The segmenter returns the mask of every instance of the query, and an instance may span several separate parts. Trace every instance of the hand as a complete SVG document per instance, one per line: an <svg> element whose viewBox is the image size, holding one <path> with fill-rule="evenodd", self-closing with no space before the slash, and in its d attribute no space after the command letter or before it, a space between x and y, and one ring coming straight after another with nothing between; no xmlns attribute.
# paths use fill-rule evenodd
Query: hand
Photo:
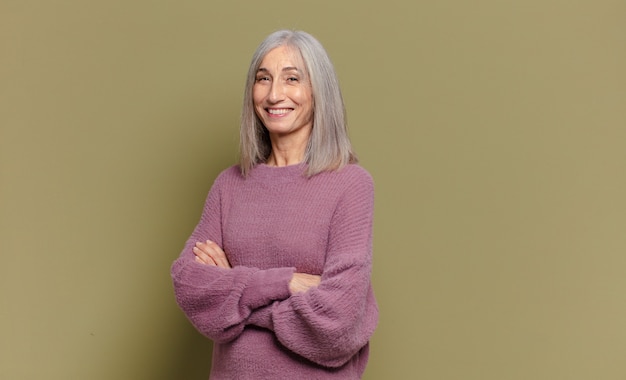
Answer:
<svg viewBox="0 0 626 380"><path fill-rule="evenodd" d="M321 278L320 276L303 273L294 273L291 280L289 284L289 290L292 295L298 293L305 292L311 288L319 285Z"/></svg>
<svg viewBox="0 0 626 380"><path fill-rule="evenodd" d="M214 242L208 240L205 242L197 242L193 248L193 252L196 256L195 258L196 262L207 265L211 265L216 266L221 268L230 269L231 266L223 250Z"/></svg>

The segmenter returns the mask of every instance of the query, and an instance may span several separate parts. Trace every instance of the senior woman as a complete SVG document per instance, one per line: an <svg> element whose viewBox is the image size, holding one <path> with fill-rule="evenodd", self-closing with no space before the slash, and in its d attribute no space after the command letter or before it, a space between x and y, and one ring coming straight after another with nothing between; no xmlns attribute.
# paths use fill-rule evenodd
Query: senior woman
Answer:
<svg viewBox="0 0 626 380"><path fill-rule="evenodd" d="M372 264L372 230L374 191L372 178L357 162L348 138L342 96L332 63L321 44L308 33L297 31L278 31L267 37L256 50L249 69L245 90L240 133L240 163L222 172L211 187L199 222L171 270L177 302L195 327L214 342L210 379L360 379L368 362L369 342L378 322L378 311L370 280Z"/></svg>

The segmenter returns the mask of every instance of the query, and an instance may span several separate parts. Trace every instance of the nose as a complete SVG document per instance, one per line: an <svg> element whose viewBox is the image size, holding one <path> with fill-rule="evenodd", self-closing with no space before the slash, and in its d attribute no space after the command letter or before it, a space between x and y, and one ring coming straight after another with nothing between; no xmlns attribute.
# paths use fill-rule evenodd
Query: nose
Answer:
<svg viewBox="0 0 626 380"><path fill-rule="evenodd" d="M279 82L281 81L273 81L271 85L270 92L268 98L268 100L272 103L277 103L283 100L284 100L284 89L282 83Z"/></svg>

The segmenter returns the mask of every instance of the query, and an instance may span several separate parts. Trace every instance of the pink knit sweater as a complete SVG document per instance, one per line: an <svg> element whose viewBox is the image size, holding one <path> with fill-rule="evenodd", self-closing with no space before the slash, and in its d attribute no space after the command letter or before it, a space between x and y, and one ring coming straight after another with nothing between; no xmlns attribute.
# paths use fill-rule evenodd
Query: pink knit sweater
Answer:
<svg viewBox="0 0 626 380"><path fill-rule="evenodd" d="M211 379L360 379L365 369L368 358L369 340L377 324L378 310L370 282L372 259L372 227L374 192L372 179L364 169L357 165L349 165L338 171L326 172L307 178L303 176L304 165L277 167L258 164L244 180L237 167L231 167L220 174L210 191L199 223L171 268L177 302L195 327L214 342ZM225 269L197 263L191 250L194 242L212 240L224 249L233 269ZM294 271L322 275L319 286L291 296L288 285Z"/></svg>

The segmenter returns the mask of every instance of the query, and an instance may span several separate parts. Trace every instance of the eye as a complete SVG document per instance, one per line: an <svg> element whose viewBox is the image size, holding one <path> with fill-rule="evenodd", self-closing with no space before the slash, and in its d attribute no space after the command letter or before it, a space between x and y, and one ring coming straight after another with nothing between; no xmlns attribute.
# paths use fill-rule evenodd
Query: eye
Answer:
<svg viewBox="0 0 626 380"><path fill-rule="evenodd" d="M299 78L295 77L288 77L287 80L289 82L298 82L299 80Z"/></svg>
<svg viewBox="0 0 626 380"><path fill-rule="evenodd" d="M270 81L268 80L270 80L269 76L259 76L257 77L256 78L256 82Z"/></svg>

